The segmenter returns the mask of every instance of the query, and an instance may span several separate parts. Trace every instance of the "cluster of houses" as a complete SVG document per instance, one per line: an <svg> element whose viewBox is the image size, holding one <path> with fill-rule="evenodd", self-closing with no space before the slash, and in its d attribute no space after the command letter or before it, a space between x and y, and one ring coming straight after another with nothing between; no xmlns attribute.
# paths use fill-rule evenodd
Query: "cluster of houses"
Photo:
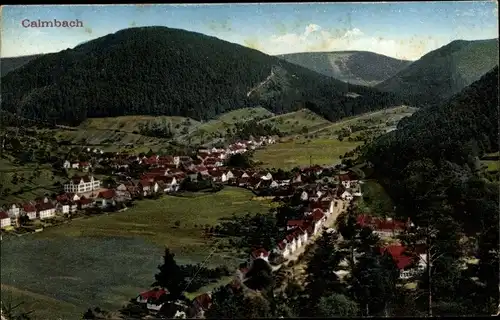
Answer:
<svg viewBox="0 0 500 320"><path fill-rule="evenodd" d="M244 171L245 177L240 170L227 170L230 172L228 181L245 184L245 187L254 188L264 181L270 181L275 182L273 196L283 198L298 195L305 204L302 208L302 218L287 221L286 226L287 235L272 248L258 248L251 253L248 266L237 269L234 280L227 286L232 287L240 287L245 280L245 275L257 259L261 259L272 265L281 264L291 259L312 241L313 237L329 227L324 224L330 216L336 217L341 211L347 207L352 199L361 196L360 183L352 172L339 175L326 180L338 183L334 189L322 183L325 179L319 179L311 183L301 182L312 173L319 175L323 169L319 165L301 170L290 180L274 180L271 173L256 172L252 173ZM400 279L409 279L422 270L425 256L420 252L419 257L413 257L405 254L405 248L399 244L392 244L380 247L381 254L385 252L391 255L400 271ZM388 218L377 218L366 215L359 215L356 222L364 227L369 227L383 239L392 239L411 225L410 221L399 221ZM140 294L137 298L137 302L145 304L150 311L159 311L163 305L158 295L168 294L167 290L157 288ZM211 306L211 292L207 292L195 297L189 311L199 316ZM259 181L253 183L249 181ZM266 186L271 186L266 182Z"/></svg>
<svg viewBox="0 0 500 320"><path fill-rule="evenodd" d="M142 157L118 154L113 157L105 157L103 150L87 148L87 152L97 156L96 166L101 161L110 161L114 169L123 168L128 168L129 164L134 161L141 165L146 165L151 168L138 180L126 179L115 188L110 189L102 187L102 181L89 174L82 176L75 175L63 186L64 192L54 198L44 197L22 203L12 203L0 209L0 223L1 229L10 229L19 226L21 217L26 217L30 220L38 219L42 220L51 219L58 215L67 215L91 207L105 208L142 196L146 196L154 194L175 192L179 190L180 183L187 177L196 180L199 176L221 183L233 183L234 185L249 186L250 178L256 183L260 182L259 174L268 178L267 173L233 170L223 167L224 160L232 154L243 153L265 145L275 143L274 137L261 137L255 140L239 141L224 148L218 148L200 149L195 158L188 156L162 156L154 155ZM64 161L64 168L80 169L87 172L94 166L89 162L74 162Z"/></svg>

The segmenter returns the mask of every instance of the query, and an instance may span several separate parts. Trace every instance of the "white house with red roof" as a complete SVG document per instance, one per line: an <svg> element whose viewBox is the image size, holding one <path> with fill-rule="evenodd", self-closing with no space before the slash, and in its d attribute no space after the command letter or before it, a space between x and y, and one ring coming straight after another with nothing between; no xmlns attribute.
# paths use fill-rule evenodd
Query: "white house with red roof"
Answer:
<svg viewBox="0 0 500 320"><path fill-rule="evenodd" d="M103 208L116 205L116 199L115 201L116 193L114 189L107 189L109 190L101 191L94 200L95 204Z"/></svg>
<svg viewBox="0 0 500 320"><path fill-rule="evenodd" d="M221 170L211 170L209 173L211 177L212 177L214 181L224 183L228 181L228 180L227 176L225 172Z"/></svg>
<svg viewBox="0 0 500 320"><path fill-rule="evenodd" d="M164 189L163 191L168 193L177 191L179 188L179 184L175 176L171 176L173 177L166 177L164 181Z"/></svg>
<svg viewBox="0 0 500 320"><path fill-rule="evenodd" d="M154 288L154 289L144 292L140 293L136 298L137 303L146 304L148 310L152 310L156 311L160 310L163 305L160 301L162 301L160 299L164 296L169 294L168 290L158 288Z"/></svg>
<svg viewBox="0 0 500 320"><path fill-rule="evenodd" d="M369 227L378 235L383 238L393 237L400 233L404 231L407 226L411 224L409 220L406 222L395 220L391 218L383 218L373 217L366 215L359 215L357 218L357 223L363 227Z"/></svg>
<svg viewBox="0 0 500 320"><path fill-rule="evenodd" d="M7 212L10 217L16 218L20 216L21 210L21 205L15 203L8 206Z"/></svg>
<svg viewBox="0 0 500 320"><path fill-rule="evenodd" d="M38 217L42 220L45 219L53 218L56 214L56 207L50 202L42 202L44 203L39 203L35 205L37 212Z"/></svg>
<svg viewBox="0 0 500 320"><path fill-rule="evenodd" d="M37 211L34 205L33 205L29 203L28 204L24 204L23 207L24 214L28 216L29 220L33 220L37 218Z"/></svg>
<svg viewBox="0 0 500 320"><path fill-rule="evenodd" d="M392 256L395 262L397 267L400 271L400 279L409 279L419 274L425 269L426 265L426 257L423 247L417 247L416 253L409 253L404 246L400 245L391 245L380 249L381 254L387 253Z"/></svg>
<svg viewBox="0 0 500 320"><path fill-rule="evenodd" d="M251 262L257 259L261 259L267 261L265 262L269 262L269 252L266 250L262 248L252 251L250 258Z"/></svg>
<svg viewBox="0 0 500 320"><path fill-rule="evenodd" d="M3 229L8 229L12 226L12 222L11 217L9 217L8 213L4 211L0 211L0 228Z"/></svg>

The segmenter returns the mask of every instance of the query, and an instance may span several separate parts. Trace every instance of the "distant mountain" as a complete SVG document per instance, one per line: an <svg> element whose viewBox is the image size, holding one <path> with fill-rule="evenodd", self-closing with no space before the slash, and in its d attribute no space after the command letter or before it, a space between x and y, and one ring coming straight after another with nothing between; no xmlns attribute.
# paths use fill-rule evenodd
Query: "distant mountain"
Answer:
<svg viewBox="0 0 500 320"><path fill-rule="evenodd" d="M261 106L275 113L282 113L307 108L330 120L395 105L402 102L393 94L361 86L348 86L342 82L249 48L197 33L163 27L145 27L122 30L57 53L47 54L6 75L2 80L2 108L8 112L53 123L77 125L89 117L102 117L128 115L163 115L188 117L198 120L208 119L229 111L245 107Z"/></svg>
<svg viewBox="0 0 500 320"><path fill-rule="evenodd" d="M308 52L279 55L279 57L287 61L304 67L325 75L347 82L355 84L371 86L375 85L391 77L412 63L412 61L402 60L397 59L367 51L340 51L338 52Z"/></svg>
<svg viewBox="0 0 500 320"><path fill-rule="evenodd" d="M35 59L42 55L39 54L35 55L29 55L25 56L11 57L1 58L0 61L1 72L0 75L2 77L7 74L7 73L16 69Z"/></svg>
<svg viewBox="0 0 500 320"><path fill-rule="evenodd" d="M386 91L398 93L408 97L413 97L412 100L416 102L420 102L425 104L440 101L449 97L458 92L478 79L498 64L499 59L498 52L498 39L468 41L460 40L454 41L444 46L425 55L405 69L401 71L389 79L375 86L377 88Z"/></svg>

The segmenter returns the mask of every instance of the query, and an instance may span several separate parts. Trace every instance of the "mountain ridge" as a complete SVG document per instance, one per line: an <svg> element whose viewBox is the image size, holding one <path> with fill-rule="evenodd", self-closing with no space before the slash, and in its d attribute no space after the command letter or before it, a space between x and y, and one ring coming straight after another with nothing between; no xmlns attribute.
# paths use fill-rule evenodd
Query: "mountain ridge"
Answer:
<svg viewBox="0 0 500 320"><path fill-rule="evenodd" d="M360 86L349 86L345 83L243 46L198 33L164 27L142 27L122 30L57 53L47 54L6 75L2 80L2 107L6 110L23 116L64 124L77 125L88 117L99 117L129 115L161 115L190 117L197 120L208 119L231 110L259 105L274 113L288 112L305 107L333 121L344 116L375 110L400 103L396 95ZM248 92L268 77L272 70L279 70L280 76L274 78L262 89L248 96ZM347 96L350 91L360 95L354 99Z"/></svg>
<svg viewBox="0 0 500 320"><path fill-rule="evenodd" d="M498 65L498 38L493 39L475 40L455 40L439 48L428 53L389 79L375 86L375 88L385 91L398 93L406 97L412 97L412 101L419 101L425 104L445 100L479 79L496 65Z"/></svg>
<svg viewBox="0 0 500 320"><path fill-rule="evenodd" d="M413 61L403 60L368 51L352 50L347 50L343 51L302 52L296 53L277 55L281 59L307 68L333 78L355 84L372 86L381 82L389 78L412 63Z"/></svg>

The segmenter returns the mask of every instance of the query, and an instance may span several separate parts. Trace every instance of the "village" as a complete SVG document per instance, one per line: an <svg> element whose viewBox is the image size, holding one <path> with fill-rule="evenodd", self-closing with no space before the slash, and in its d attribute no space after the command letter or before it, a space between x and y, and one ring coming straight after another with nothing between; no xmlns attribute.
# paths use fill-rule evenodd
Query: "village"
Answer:
<svg viewBox="0 0 500 320"><path fill-rule="evenodd" d="M37 221L41 223L34 232L43 231L43 226L50 227L55 218L69 220L88 210L101 210L107 212L126 210L130 201L163 194L175 194L182 191L181 186L183 181L187 179L192 181L205 180L222 185L229 185L251 190L257 195L282 199L298 196L304 204L302 208L302 218L286 221L286 237L270 248L255 248L251 253L247 264L236 270L234 279L228 286L244 286L246 275L256 260L263 260L275 271L298 259L304 251L324 231L335 232L335 220L353 202L362 196L362 180L352 171L336 174L337 170L316 165L302 168L297 172L292 173L290 179L278 179L268 170L257 170L253 168L232 168L224 165L228 158L235 154L242 154L276 142L272 137L261 137L255 140L237 142L224 148L199 149L195 157L183 156L165 156L151 155L142 157L118 154L111 158L102 156L100 150L88 148L86 151L97 155L95 163L64 161L64 167L82 171L83 175L73 176L63 187L63 192L53 198L47 196L25 203L12 203L0 212L2 233L12 233L26 225ZM357 218L358 225L369 227L385 241L386 245L380 250L389 252L394 258L398 267L401 271L400 279L409 279L424 267L420 261L414 269L414 259L403 254L404 249L395 239L396 235L404 230L410 222L395 221L389 218L378 218L360 214ZM138 295L135 302L154 314L160 311L164 304L164 298L168 293L168 288L154 288ZM179 307L179 318L186 314L198 317L203 316L203 312L209 308L211 299L209 291L194 298L192 304L188 309ZM104 188L103 182L89 172L102 162L107 162L113 170L113 174L120 179L115 188ZM149 168L136 181L127 175L127 169L134 163ZM344 276L346 271L340 270L339 275Z"/></svg>

